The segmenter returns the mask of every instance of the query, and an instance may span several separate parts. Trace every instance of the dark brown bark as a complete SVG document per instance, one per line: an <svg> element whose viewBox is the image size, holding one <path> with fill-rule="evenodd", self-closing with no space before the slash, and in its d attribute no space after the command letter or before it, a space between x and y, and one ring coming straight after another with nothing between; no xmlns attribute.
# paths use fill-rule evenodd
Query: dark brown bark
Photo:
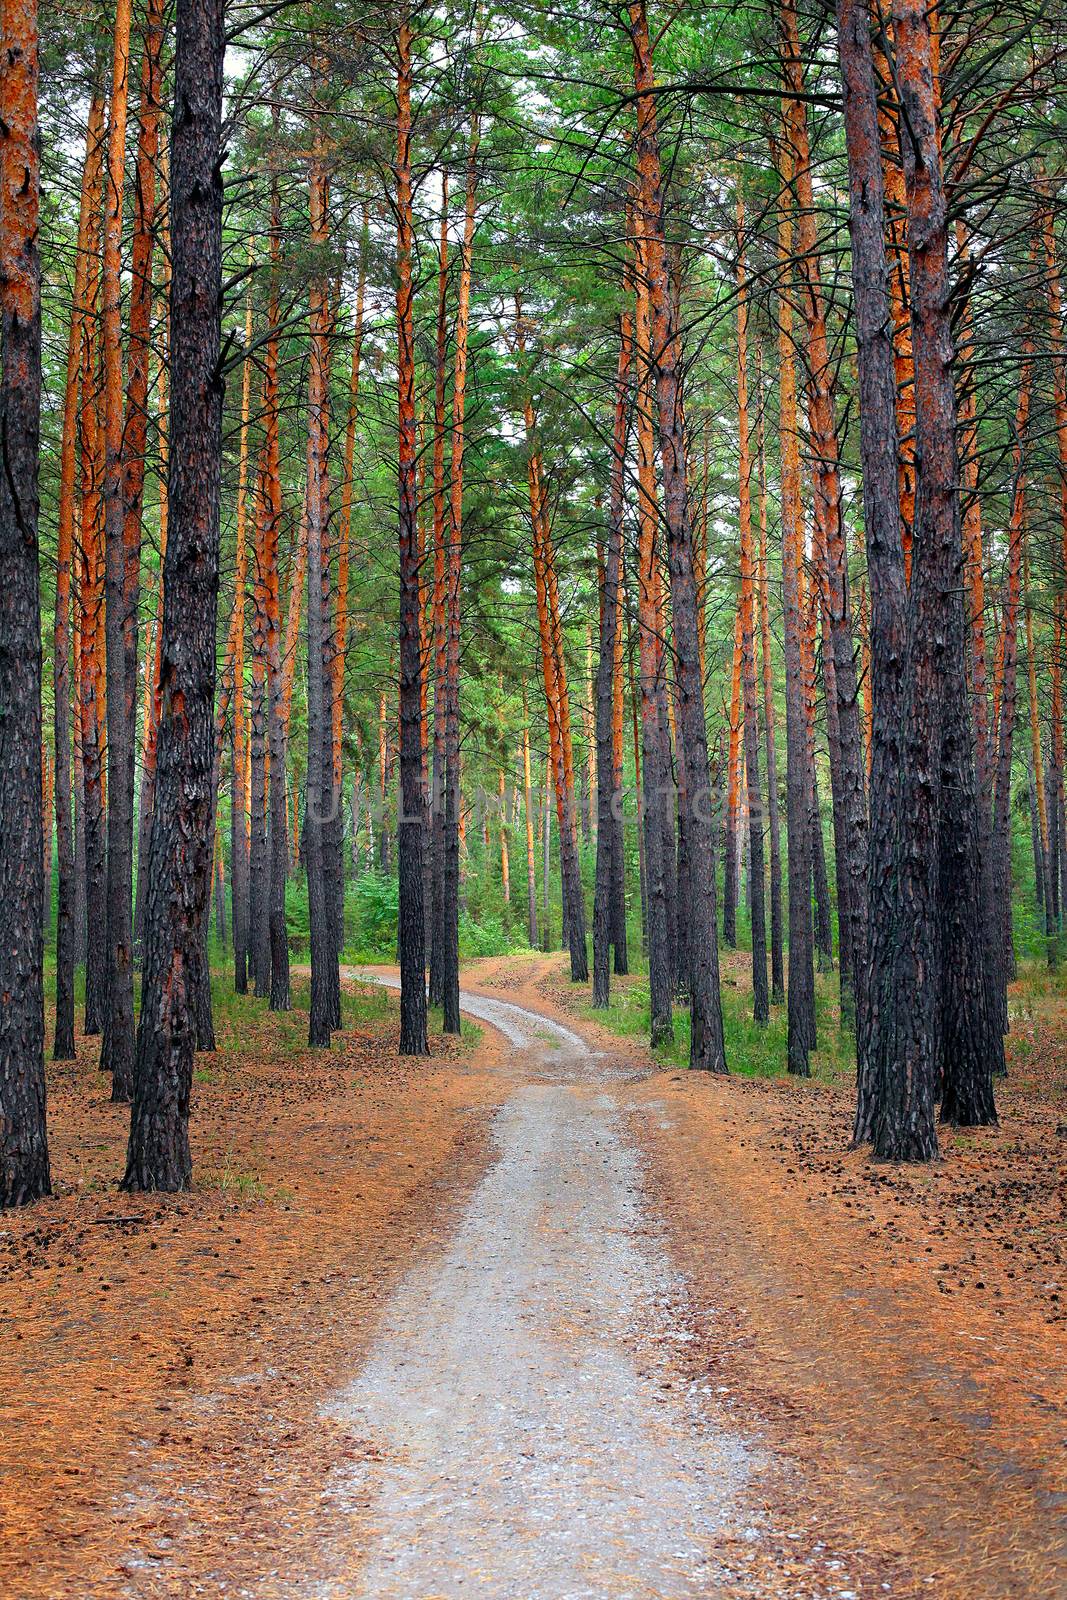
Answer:
<svg viewBox="0 0 1067 1600"><path fill-rule="evenodd" d="M107 998L107 944L98 934L106 923L106 856L102 735L104 690L102 666L103 571L101 486L103 475L99 380L99 257L92 251L86 295L87 314L82 347L79 410L81 485L79 576L80 637L79 666L80 739L83 806L86 977L83 1031L87 1036L101 1032ZM92 204L98 216L102 201L102 173L97 173ZM88 937L89 928L97 931L97 937Z"/></svg>
<svg viewBox="0 0 1067 1600"><path fill-rule="evenodd" d="M765 908L763 817L759 764L759 733L757 717L755 565L753 543L751 493L752 462L748 394L748 302L743 245L744 231L743 203L739 197L737 205L738 231L738 306L737 351L739 429L739 494L743 726L749 826L750 902L754 1021L765 1024L769 1017Z"/></svg>
<svg viewBox="0 0 1067 1600"><path fill-rule="evenodd" d="M876 1072L884 1059L881 1032L885 1016L895 1008L892 940L893 866L902 755L899 731L906 632L906 587L898 486L897 394L885 234L883 172L868 8L856 0L838 0L838 27L849 172L851 256L856 328L863 497L870 602L871 742L866 1036L857 1036L858 1083L854 1141L870 1140L877 1097Z"/></svg>
<svg viewBox="0 0 1067 1600"><path fill-rule="evenodd" d="M688 794L685 765L681 745L676 744L676 803L677 841L674 920L675 934L675 958L674 993L681 1002L689 998L692 955L690 945L691 905L691 875ZM680 712L675 685L675 710L676 722Z"/></svg>
<svg viewBox="0 0 1067 1600"><path fill-rule="evenodd" d="M400 1055L428 1055L425 971L425 930L422 853L425 828L421 726L421 592L419 562L413 282L412 259L414 238L411 183L412 79L410 22L404 17L398 34L396 200L397 231L398 459L400 604L399 625L400 799L398 822L399 925L398 934L401 990Z"/></svg>
<svg viewBox="0 0 1067 1600"><path fill-rule="evenodd" d="M938 1077L944 1074L943 1116L968 1121L992 1120L989 1020L982 949L981 896L969 702L964 671L963 608L958 576L962 564L959 483L947 247L947 206L943 180L929 14L917 0L894 0L893 19L901 107L915 383L917 489L911 573L901 795L894 879L895 1005L883 1033L884 1055L878 1071L879 1101L873 1127L875 1154L887 1159L929 1159L938 1153L933 1108Z"/></svg>
<svg viewBox="0 0 1067 1600"><path fill-rule="evenodd" d="M37 485L41 394L40 269L38 247L40 177L37 108L38 58L37 9L33 0L5 6L0 27L3 68L0 77L0 463L0 704L4 709L0 739L0 905L3 909L0 976L5 1002L0 1008L0 1206L22 1205L50 1193L45 1103L42 904L43 892L41 760L41 656Z"/></svg>
<svg viewBox="0 0 1067 1600"><path fill-rule="evenodd" d="M612 452L608 536L601 597L599 654L597 667L595 708L597 755L597 845L593 929L593 1006L607 1007L610 997L610 961L612 937L616 930L614 901L617 875L615 856L621 842L615 823L622 799L617 789L613 739L616 671L618 660L617 643L621 633L621 564L624 510L624 469L627 444L632 330L630 314L624 313L620 321L615 413Z"/></svg>
<svg viewBox="0 0 1067 1600"><path fill-rule="evenodd" d="M189 990L200 956L209 886L215 771L214 684L218 582L222 383L219 372L221 295L221 109L225 32L222 0L178 0L171 172L172 263L171 318L172 395L170 416L169 533L165 562L161 673L163 694L159 734L155 809L147 874L143 979L130 1138L123 1187L128 1190L176 1190L188 1187L191 1177L188 1119L196 1029L195 996Z"/></svg>
<svg viewBox="0 0 1067 1600"><path fill-rule="evenodd" d="M787 1066L791 1075L809 1075L808 1053L816 1044L811 893L812 861L807 802L810 780L804 688L802 595L800 586L802 537L795 353L793 345L792 286L787 275L778 292L779 395L782 526L783 630L786 675L788 908ZM782 181L778 230L779 271L789 275L793 253L792 164L784 145L779 153Z"/></svg>
<svg viewBox="0 0 1067 1600"><path fill-rule="evenodd" d="M826 681L830 684L829 664L832 660L835 738L832 747L831 780L835 830L841 963L840 974L843 1017L859 1016L858 1038L865 1038L867 823L863 740L860 722L835 408L835 371L830 352L811 166L807 108L803 97L804 77L794 0L784 0L781 7L782 55L787 94L785 116L793 154L793 178L797 199L797 252L800 260L801 306L806 328L808 414L812 451L817 586L820 590L829 636Z"/></svg>
<svg viewBox="0 0 1067 1600"><path fill-rule="evenodd" d="M320 271L313 277L310 290L311 353L308 392L308 432L306 509L307 531L307 762L302 853L307 876L310 932L311 984L308 1045L324 1049L330 1044L333 1015L329 966L337 960L330 931L324 866L322 801L327 727L324 655L325 625L322 578L323 550L327 519L327 416L328 406L327 357L329 314L325 280ZM316 126L313 133L313 157L310 178L311 237L315 245L324 245L327 238L327 187L321 130Z"/></svg>
<svg viewBox="0 0 1067 1600"><path fill-rule="evenodd" d="M633 0L629 13L638 101L636 150L640 187L639 231L644 235L644 262L651 288L661 461L672 608L675 667L679 706L678 733L689 784L692 906L690 1007L691 1011L690 1068L726 1072L718 963L715 869L715 833L700 664L698 608L692 537L689 516L679 342L673 316L663 232L663 198L651 49L644 0Z"/></svg>
<svg viewBox="0 0 1067 1600"><path fill-rule="evenodd" d="M429 997L431 1004L442 1003L441 958L443 937L443 894L445 851L445 808L444 804L447 677L447 555L445 540L446 493L445 485L446 379L448 338L448 171L442 173L434 379L433 510L433 572L432 617L434 672L434 713L431 781L431 879ZM536 948L536 895L530 900L529 941ZM524 724L524 735L528 752L528 731Z"/></svg>
<svg viewBox="0 0 1067 1600"><path fill-rule="evenodd" d="M723 942L734 949L737 942L736 917L739 894L739 870L738 831L740 807L742 705L741 696L742 644L740 607L735 618L727 751L725 815L723 821L724 886L723 891Z"/></svg>
<svg viewBox="0 0 1067 1600"><path fill-rule="evenodd" d="M757 447L759 530L757 585L761 655L770 857L770 904L771 1004L781 1004L785 998L782 898L782 875L775 712L774 708L767 543L767 496L762 345L757 345L758 394L757 405Z"/></svg>
<svg viewBox="0 0 1067 1600"><path fill-rule="evenodd" d="M625 838L623 808L623 706L624 684L624 552L620 550L619 595L614 670L612 724L612 788L618 797L613 816L612 877L612 937L615 975L620 976L628 974L628 946L627 942ZM620 475L624 470L625 462L618 462Z"/></svg>
<svg viewBox="0 0 1067 1600"><path fill-rule="evenodd" d="M1002 1036L1008 1029L1007 988L1013 969L1011 898L1011 803L1013 746L1017 705L1018 619L1020 605L1024 526L1026 513L1026 438L1031 400L1032 366L1027 345L1016 415L1012 507L1009 525L1008 556L1000 634L1000 674L999 719L995 727L996 757L991 846L994 907L997 919L994 1012Z"/></svg>
<svg viewBox="0 0 1067 1600"><path fill-rule="evenodd" d="M440 993L444 1033L460 1034L458 928L460 884L459 850L460 810L460 708L459 683L462 576L463 482L470 291L477 191L477 156L480 139L480 121L476 111L472 116L468 150L464 218L456 312L449 497L447 515L445 683L444 814L444 848L442 882L442 906L439 936L440 958Z"/></svg>
<svg viewBox="0 0 1067 1600"><path fill-rule="evenodd" d="M526 685L523 681L523 762L524 808L526 840L527 890L527 926L528 942L531 949L536 949L538 944L536 877L536 866L534 841L535 827Z"/></svg>
<svg viewBox="0 0 1067 1600"><path fill-rule="evenodd" d="M643 794L641 830L644 846L644 926L649 973L650 1009L650 1042L653 1047L673 1039L672 1000L673 995L671 905L668 890L667 841L673 854L673 832L666 818L669 766L665 768L661 711L665 714L665 698L660 691L665 663L661 626L657 541L659 512L655 454L655 407L649 286L640 237L635 236L636 300L635 316L637 484L638 488L636 574L641 740L638 780Z"/></svg>

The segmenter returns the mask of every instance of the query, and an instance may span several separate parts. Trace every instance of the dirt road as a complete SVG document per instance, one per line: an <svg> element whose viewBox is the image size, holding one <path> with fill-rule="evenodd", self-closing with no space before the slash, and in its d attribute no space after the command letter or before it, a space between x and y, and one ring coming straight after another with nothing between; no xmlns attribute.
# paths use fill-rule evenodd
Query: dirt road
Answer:
<svg viewBox="0 0 1067 1600"><path fill-rule="evenodd" d="M570 1029L501 1000L469 995L463 1009L497 1029L507 1042L507 1070L523 1080L493 1119L494 1160L443 1255L429 1259L407 1280L385 1313L371 1358L336 1407L347 1426L378 1444L386 1464L377 1478L367 1520L375 1534L356 1584L341 1578L323 1594L428 1599L469 1593L498 1598L676 1600L715 1589L714 1535L738 1515L751 1455L736 1434L712 1426L684 1390L674 1389L670 1351L689 1336L671 1314L684 1290L646 1227L634 1157L605 1086L621 1075Z"/></svg>

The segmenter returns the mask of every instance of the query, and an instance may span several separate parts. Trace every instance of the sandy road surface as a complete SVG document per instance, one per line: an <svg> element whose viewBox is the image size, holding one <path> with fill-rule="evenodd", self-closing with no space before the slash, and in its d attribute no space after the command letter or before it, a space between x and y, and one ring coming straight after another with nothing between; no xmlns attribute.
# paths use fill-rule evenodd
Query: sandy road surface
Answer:
<svg viewBox="0 0 1067 1600"><path fill-rule="evenodd" d="M436 1597L469 1594L561 1600L608 1596L635 1600L706 1595L717 1586L709 1549L725 1518L735 1515L750 1463L738 1437L712 1429L666 1375L671 1344L686 1337L670 1313L681 1288L644 1224L635 1162L603 1083L619 1074L567 1027L505 1001L465 994L463 1010L496 1028L508 1041L507 1069L521 1079L493 1123L497 1158L476 1190L444 1254L421 1263L388 1306L372 1355L335 1408L353 1432L370 1441L381 1465L353 1468L348 1488L355 1499L372 1487L366 1522L369 1541L362 1573L318 1584L315 1596Z"/></svg>

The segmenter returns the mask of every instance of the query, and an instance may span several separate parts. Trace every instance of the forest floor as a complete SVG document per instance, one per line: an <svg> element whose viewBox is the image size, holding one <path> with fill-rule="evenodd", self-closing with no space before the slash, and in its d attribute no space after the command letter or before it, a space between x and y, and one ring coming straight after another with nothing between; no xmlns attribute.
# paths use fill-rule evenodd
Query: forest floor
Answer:
<svg viewBox="0 0 1067 1600"><path fill-rule="evenodd" d="M703 1594L783 1600L931 1594L950 1600L1041 1599L1067 1593L1064 1194L1067 1129L1067 1012L1040 979L1018 987L1000 1129L948 1137L938 1166L905 1172L847 1152L851 1084L834 1065L806 1084L778 1077L703 1079L651 1060L639 1040L607 1032L566 982L560 956L474 962L463 977L484 1026L412 1063L397 1060L395 1000L359 985L346 1000L347 1029L327 1055L304 1050L305 1013L272 1019L255 1001L219 996L217 1054L198 1058L194 1123L195 1189L175 1199L118 1195L128 1113L108 1103L93 1041L79 1042L79 1063L49 1070L55 1198L0 1225L0 1593L8 1600L250 1596L260 1600L361 1596L668 1597ZM743 986L743 958L728 957L726 979Z"/></svg>
<svg viewBox="0 0 1067 1600"><path fill-rule="evenodd" d="M1012 989L1008 1080L998 1085L999 1128L942 1133L942 1161L917 1169L888 1166L849 1149L855 1076L824 1062L808 1082L777 1076L714 1078L668 1068L636 1085L628 1098L629 1127L642 1154L645 1196L689 1285L692 1371L713 1387L723 1406L776 1453L763 1490L795 1548L843 1551L851 1565L844 1591L982 1599L1067 1596L1067 1004L1043 973L1026 973ZM573 990L557 962L532 965L521 997L554 1015L582 1017L591 1040L605 1035L590 1019L586 991ZM723 978L745 992L747 956L724 952ZM490 966L481 980L512 989L514 979ZM641 990L641 980L622 979L615 991Z"/></svg>

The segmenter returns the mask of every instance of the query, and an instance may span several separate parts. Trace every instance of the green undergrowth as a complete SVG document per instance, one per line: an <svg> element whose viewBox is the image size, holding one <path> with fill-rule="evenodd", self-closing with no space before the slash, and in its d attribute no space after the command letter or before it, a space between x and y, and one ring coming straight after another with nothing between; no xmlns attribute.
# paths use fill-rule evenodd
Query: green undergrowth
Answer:
<svg viewBox="0 0 1067 1600"><path fill-rule="evenodd" d="M785 1004L772 1007L769 1022L761 1026L752 1019L751 992L728 980L721 986L726 1060L731 1072L750 1077L778 1077L786 1074L787 1018ZM819 975L816 980L816 1006L819 1047L810 1058L812 1077L828 1082L854 1069L854 1037L838 1024L836 975ZM622 1037L649 1037L650 1009L647 970L629 978L614 981L608 1010L593 1009L587 1002L580 1007L580 1014ZM663 1066L688 1067L690 1040L689 1006L677 1003L673 1011L674 1038L653 1050L653 1055Z"/></svg>
<svg viewBox="0 0 1067 1600"><path fill-rule="evenodd" d="M291 1010L272 1014L265 999L258 999L250 992L241 995L233 989L232 969L215 968L212 974L212 1003L217 1047L220 1051L237 1052L248 1049L255 1039L256 1031L270 1024L268 1036L263 1036L263 1043L275 1056L306 1050L310 986L308 978L294 978L291 983ZM342 1032L378 1023L388 1015L390 1006L388 992L376 986L343 984L341 994Z"/></svg>

